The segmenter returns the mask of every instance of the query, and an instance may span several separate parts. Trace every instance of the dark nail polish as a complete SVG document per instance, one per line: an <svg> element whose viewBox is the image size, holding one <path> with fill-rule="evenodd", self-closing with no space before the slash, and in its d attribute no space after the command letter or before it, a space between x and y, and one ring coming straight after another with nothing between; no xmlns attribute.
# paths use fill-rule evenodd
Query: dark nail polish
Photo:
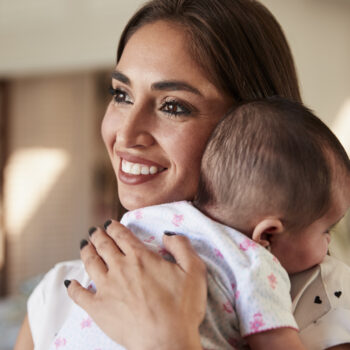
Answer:
<svg viewBox="0 0 350 350"><path fill-rule="evenodd" d="M89 236L93 236L91 235L98 229L95 227L91 227L88 231Z"/></svg>
<svg viewBox="0 0 350 350"><path fill-rule="evenodd" d="M107 227L112 223L112 219L111 221L110 219L106 221L103 226L104 226L105 229L107 229Z"/></svg>
<svg viewBox="0 0 350 350"><path fill-rule="evenodd" d="M70 280L65 280L64 283L65 287L68 288L71 282Z"/></svg>
<svg viewBox="0 0 350 350"><path fill-rule="evenodd" d="M163 233L168 236L173 236L177 234L174 232L168 231L164 231Z"/></svg>
<svg viewBox="0 0 350 350"><path fill-rule="evenodd" d="M88 246L88 241L86 239L82 239L80 243L80 249L83 249L87 244Z"/></svg>

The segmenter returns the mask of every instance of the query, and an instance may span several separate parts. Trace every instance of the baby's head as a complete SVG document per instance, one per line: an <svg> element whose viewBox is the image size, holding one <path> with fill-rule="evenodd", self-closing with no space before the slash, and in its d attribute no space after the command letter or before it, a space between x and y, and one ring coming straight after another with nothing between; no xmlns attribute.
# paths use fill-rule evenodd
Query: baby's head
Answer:
<svg viewBox="0 0 350 350"><path fill-rule="evenodd" d="M350 161L344 149L338 140L325 124L302 105L280 98L247 102L236 107L226 115L213 132L203 156L199 189L195 202L197 207L211 217L244 233L263 245L269 247L289 273L297 273L321 262L327 252L330 239L329 230L345 213L350 205Z"/></svg>

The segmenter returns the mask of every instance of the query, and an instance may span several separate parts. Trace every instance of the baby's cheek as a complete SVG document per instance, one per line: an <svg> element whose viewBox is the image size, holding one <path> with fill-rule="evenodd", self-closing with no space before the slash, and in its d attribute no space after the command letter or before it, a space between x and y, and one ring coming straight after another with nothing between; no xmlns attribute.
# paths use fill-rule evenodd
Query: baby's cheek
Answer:
<svg viewBox="0 0 350 350"><path fill-rule="evenodd" d="M316 260L315 264L320 264L324 259L327 254L329 245L329 240L325 239L324 240L322 243L322 245L318 251L317 258L317 262Z"/></svg>

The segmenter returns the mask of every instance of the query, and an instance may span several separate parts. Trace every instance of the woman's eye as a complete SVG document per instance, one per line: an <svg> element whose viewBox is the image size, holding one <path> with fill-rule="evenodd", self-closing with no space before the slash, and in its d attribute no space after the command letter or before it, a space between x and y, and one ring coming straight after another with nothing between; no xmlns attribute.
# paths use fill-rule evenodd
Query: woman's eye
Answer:
<svg viewBox="0 0 350 350"><path fill-rule="evenodd" d="M170 115L174 116L189 115L191 114L191 110L180 103L176 101L167 101L162 105L161 110L162 111Z"/></svg>
<svg viewBox="0 0 350 350"><path fill-rule="evenodd" d="M109 92L113 97L114 102L119 104L120 103L132 104L132 101L127 93L127 92L117 88L115 90L113 87L109 87Z"/></svg>

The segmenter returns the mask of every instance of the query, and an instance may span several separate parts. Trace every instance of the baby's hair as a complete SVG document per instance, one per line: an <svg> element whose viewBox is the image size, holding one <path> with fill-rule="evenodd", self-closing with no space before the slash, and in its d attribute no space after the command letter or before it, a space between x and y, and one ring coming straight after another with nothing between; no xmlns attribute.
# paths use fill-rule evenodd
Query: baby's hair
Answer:
<svg viewBox="0 0 350 350"><path fill-rule="evenodd" d="M332 204L332 181L339 172L348 176L350 172L350 163L348 155L339 141L327 126L308 109L301 104L277 97L267 99L245 102L233 108L216 127L209 140L202 159L201 173L198 192L195 201L196 206L210 214L211 209L219 208L219 212L223 212L228 221L236 224L236 229L249 230L252 218L267 215L278 214L286 227L290 229L302 229L326 213ZM335 162L336 166L331 166L333 158Z"/></svg>

